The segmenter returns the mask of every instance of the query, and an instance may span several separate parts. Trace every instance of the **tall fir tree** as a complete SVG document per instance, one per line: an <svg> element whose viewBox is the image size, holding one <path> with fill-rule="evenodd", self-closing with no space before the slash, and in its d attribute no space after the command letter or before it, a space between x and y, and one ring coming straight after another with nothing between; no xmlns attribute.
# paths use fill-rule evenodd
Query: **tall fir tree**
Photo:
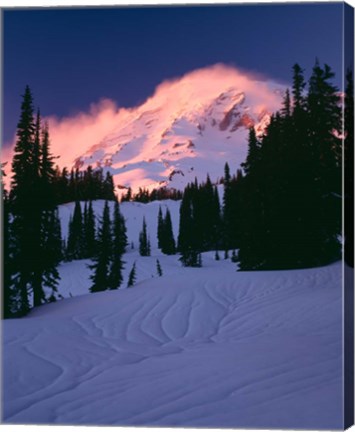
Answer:
<svg viewBox="0 0 355 432"><path fill-rule="evenodd" d="M248 147L248 151L246 161L240 165L243 167L245 173L248 174L256 165L257 164L260 157L260 145L257 139L254 127L249 128Z"/></svg>
<svg viewBox="0 0 355 432"><path fill-rule="evenodd" d="M63 256L62 246L61 229L58 210L54 194L55 188L55 177L54 158L50 151L50 144L48 124L46 122L42 130L40 170L40 191L42 212L41 217L41 241L40 246L41 264L41 270L40 268L42 291L44 287L51 289L51 293L50 297L52 301L55 297L60 277L57 267Z"/></svg>
<svg viewBox="0 0 355 432"><path fill-rule="evenodd" d="M161 249L164 254L170 255L174 255L176 252L176 247L172 227L171 215L169 209L167 209L166 212L165 216L162 222L161 231L161 238L160 243ZM159 224L158 226L158 231L159 229Z"/></svg>
<svg viewBox="0 0 355 432"><path fill-rule="evenodd" d="M69 223L69 230L66 255L68 260L72 260L79 259L83 258L84 254L83 247L85 243L84 238L84 228L82 212L80 202L76 200L75 204L73 216Z"/></svg>
<svg viewBox="0 0 355 432"><path fill-rule="evenodd" d="M1 188L3 203L2 212L3 244L3 250L2 248L3 256L3 277L1 286L2 292L2 318L9 318L12 316L14 304L16 300L14 296L12 280L14 272L14 268L13 255L14 255L12 233L12 228L10 212L10 205L6 190L5 189L3 181L3 177L5 174L2 166L1 171Z"/></svg>
<svg viewBox="0 0 355 432"><path fill-rule="evenodd" d="M180 207L180 220L179 224L178 247L180 254L180 260L183 266L188 267L198 267L200 263L199 256L199 233L196 227L196 215L194 211L194 198L198 189L197 182L190 184L185 188L183 198Z"/></svg>
<svg viewBox="0 0 355 432"><path fill-rule="evenodd" d="M14 289L17 293L18 303L16 307L18 313L24 315L29 311L30 305L29 301L28 290L33 288L32 284L33 269L32 265L33 251L32 247L38 240L38 232L36 232L37 222L35 219L37 215L37 209L32 206L32 196L36 180L33 167L35 135L36 127L34 119L33 99L32 94L28 86L27 86L24 93L21 108L21 113L19 122L17 126L17 139L14 150L14 155L12 163L11 198L12 203L13 223L12 223L15 248L14 264L16 275L14 279Z"/></svg>
<svg viewBox="0 0 355 432"><path fill-rule="evenodd" d="M86 211L86 218L84 215L84 226L85 248L85 257L90 258L94 256L96 243L96 231L95 216L93 210L92 201L89 201Z"/></svg>
<svg viewBox="0 0 355 432"><path fill-rule="evenodd" d="M122 216L120 212L118 200L115 201L114 210L112 232L112 237L113 241L112 248L112 254L109 272L109 290L117 289L121 286L123 279L122 271L124 267L123 264L122 256L126 246L126 242L124 238L123 231L125 231L125 228Z"/></svg>
<svg viewBox="0 0 355 432"><path fill-rule="evenodd" d="M141 256L150 256L150 243L147 232L147 227L145 218L144 216L143 221L142 230L139 235L139 251Z"/></svg>
<svg viewBox="0 0 355 432"><path fill-rule="evenodd" d="M112 248L111 225L109 208L107 200L105 203L102 218L101 217L96 244L96 252L93 258L93 264L88 266L93 272L90 278L92 282L92 286L89 288L91 293L108 290L111 286L109 277L110 273L110 264L112 256Z"/></svg>
<svg viewBox="0 0 355 432"><path fill-rule="evenodd" d="M159 208L158 214L157 229L158 248L161 249L162 249L163 240L164 232L164 222L162 210L160 205Z"/></svg>
<svg viewBox="0 0 355 432"><path fill-rule="evenodd" d="M129 274L128 280L127 287L128 288L132 287L136 282L136 264L134 261L134 263L131 270Z"/></svg>
<svg viewBox="0 0 355 432"><path fill-rule="evenodd" d="M232 198L231 181L230 168L228 164L229 163L225 163L224 170L223 186L224 186L223 202L223 206L222 210L223 214L223 246L226 252L230 249L231 243L231 238L230 234L232 230L233 221L232 210Z"/></svg>

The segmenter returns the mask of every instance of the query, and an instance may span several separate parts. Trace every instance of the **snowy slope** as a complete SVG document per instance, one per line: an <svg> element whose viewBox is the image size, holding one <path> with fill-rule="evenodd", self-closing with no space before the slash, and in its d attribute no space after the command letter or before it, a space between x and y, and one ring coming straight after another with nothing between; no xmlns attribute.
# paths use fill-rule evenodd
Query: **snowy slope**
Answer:
<svg viewBox="0 0 355 432"><path fill-rule="evenodd" d="M29 423L192 426L219 427L337 429L342 428L342 321L341 263L322 268L294 271L236 272L236 266L228 260L214 261L212 252L203 255L204 268L182 269L176 256L162 256L153 244L152 257L139 257L136 249L129 249L123 258L126 262L125 285L131 265L136 261L138 281L133 288L87 295L89 283L85 260L61 265L61 294L70 298L35 309L24 319L5 321L3 326L4 418L7 423ZM137 241L142 218L146 215L152 243L155 239L158 203L143 204L125 203L120 207L127 220L129 241ZM176 233L178 202L160 203L171 207L174 229ZM60 209L63 221L74 206L68 204ZM157 277L155 267L157 257L161 262L163 277ZM101 213L103 201L94 203L96 210Z"/></svg>
<svg viewBox="0 0 355 432"><path fill-rule="evenodd" d="M338 264L324 268L299 271L236 273L232 265L216 266L211 264L202 269L188 269L178 275L147 280L130 289L82 296L38 308L26 319L7 321L4 325L4 421L12 423L108 424L117 425L168 425L270 428L341 428L341 366L341 268Z"/></svg>

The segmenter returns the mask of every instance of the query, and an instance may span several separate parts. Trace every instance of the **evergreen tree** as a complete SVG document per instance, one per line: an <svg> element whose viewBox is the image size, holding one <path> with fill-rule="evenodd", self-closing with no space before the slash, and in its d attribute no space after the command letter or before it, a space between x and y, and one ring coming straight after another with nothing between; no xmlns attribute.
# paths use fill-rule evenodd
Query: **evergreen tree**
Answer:
<svg viewBox="0 0 355 432"><path fill-rule="evenodd" d="M51 290L50 298L55 300L55 294L58 290L58 285L60 278L57 266L62 256L61 249L62 245L61 236L60 223L58 214L58 210L44 210L42 214L42 225L40 242L41 250L41 259L40 284L41 286ZM46 301L43 291L43 296L40 301Z"/></svg>
<svg viewBox="0 0 355 432"><path fill-rule="evenodd" d="M54 156L50 152L50 145L48 125L46 122L42 131L41 158L40 168L41 180L41 195L42 203L44 208L54 208L57 203L57 201L54 195L55 190L53 185L55 177L56 172L54 166Z"/></svg>
<svg viewBox="0 0 355 432"><path fill-rule="evenodd" d="M16 278L14 278L14 289L18 294L19 301L17 307L19 314L26 314L29 309L28 289L33 288L33 269L32 265L33 261L33 245L38 243L37 220L37 210L36 206L32 207L32 202L34 187L37 179L34 175L34 148L36 127L33 114L33 100L31 92L27 85L23 98L20 119L17 128L17 139L14 151L15 152L12 163L12 169L13 175L11 183L11 195L13 219L13 230L15 246L14 266L16 273Z"/></svg>
<svg viewBox="0 0 355 432"><path fill-rule="evenodd" d="M158 218L157 229L158 247L160 249L162 249L164 233L164 223L162 211L161 206L159 206Z"/></svg>
<svg viewBox="0 0 355 432"><path fill-rule="evenodd" d="M48 125L46 123L42 131L41 152L41 157L39 169L40 173L40 184L39 184L41 200L41 227L40 258L39 279L39 284L42 301L46 301L43 291L43 286L52 290L51 298L54 299L54 293L57 292L57 288L60 277L57 268L57 266L63 257L61 231L58 211L54 194L55 180L54 157L51 155Z"/></svg>
<svg viewBox="0 0 355 432"><path fill-rule="evenodd" d="M305 100L304 91L306 84L304 79L303 70L296 62L293 67L293 85L292 89L293 101L294 112L297 116L297 112L304 110L305 104Z"/></svg>
<svg viewBox="0 0 355 432"><path fill-rule="evenodd" d="M113 179L112 175L108 172L107 172L102 186L103 190L103 198L107 200L114 200L116 199L114 191L114 186Z"/></svg>
<svg viewBox="0 0 355 432"><path fill-rule="evenodd" d="M243 167L245 173L248 174L255 166L257 164L260 157L260 145L257 139L254 127L249 128L248 148L248 152L247 157L245 162L240 165Z"/></svg>
<svg viewBox="0 0 355 432"><path fill-rule="evenodd" d="M329 81L335 76L329 66L325 64L323 70L316 61L310 80L307 102L309 121L309 150L312 161L313 182L311 186L313 194L314 214L317 218L317 225L315 218L309 226L313 233L318 237L314 243L316 250L323 249L322 255L329 255L327 259L331 261L340 257L340 247L338 235L341 230L341 195L342 187L341 183L342 155L342 140L333 131L341 132L341 109L339 102L338 89Z"/></svg>
<svg viewBox="0 0 355 432"><path fill-rule="evenodd" d="M86 213L84 210L84 226L85 248L85 258L89 258L93 257L95 253L96 239L95 237L96 233L95 222L95 218L92 205L92 201L89 201L89 203L86 207Z"/></svg>
<svg viewBox="0 0 355 432"><path fill-rule="evenodd" d="M8 318L12 316L15 300L12 280L14 269L13 254L14 256L12 233L12 228L10 218L10 205L1 177L1 182L3 202L2 212L3 228L3 269L2 292L2 318ZM1 169L2 177L5 175L3 169Z"/></svg>
<svg viewBox="0 0 355 432"><path fill-rule="evenodd" d="M178 237L178 249L181 255L180 260L183 266L197 266L198 256L196 237L196 232L194 224L193 211L193 206L192 202L195 186L192 184L186 186L180 208L179 236Z"/></svg>
<svg viewBox="0 0 355 432"><path fill-rule="evenodd" d="M93 272L90 278L92 282L92 285L89 291L92 293L106 290L112 287L112 281L110 281L110 265L112 257L111 223L108 203L106 200L105 203L103 213L98 231L98 236L96 244L96 252L93 258L93 264L88 266Z"/></svg>
<svg viewBox="0 0 355 432"><path fill-rule="evenodd" d="M70 260L83 258L84 253L83 248L85 243L84 238L84 231L83 220L80 202L76 200L73 216L69 223L69 232L67 246L67 258Z"/></svg>
<svg viewBox="0 0 355 432"><path fill-rule="evenodd" d="M163 253L168 255L172 255L176 253L176 247L173 233L172 226L171 215L169 209L167 209L166 212L165 217L163 220L161 228L161 239L160 243L161 245L161 249ZM158 231L159 229L159 224L158 226Z"/></svg>
<svg viewBox="0 0 355 432"><path fill-rule="evenodd" d="M28 87L26 87L21 108L21 114L17 130L17 139L12 166L13 174L11 185L12 217L12 228L13 250L12 259L14 275L12 279L13 285L13 296L17 300L13 310L19 315L27 313L30 307L29 298L29 292L33 293L33 305L38 306L46 301L44 287L53 288L59 277L56 267L61 255L61 246L60 231L58 231L59 221L56 221L56 211L53 188L55 172L52 158L49 151L49 137L47 125L42 131L39 110L34 122L32 95Z"/></svg>
<svg viewBox="0 0 355 432"><path fill-rule="evenodd" d="M230 173L230 169L228 163L226 163L224 169L224 177L223 182L224 186L223 205L223 245L226 252L229 249L230 245L231 234L233 222L232 201L231 178Z"/></svg>
<svg viewBox="0 0 355 432"><path fill-rule="evenodd" d="M117 200L115 201L112 234L113 241L112 250L112 256L110 265L109 280L109 289L118 289L122 283L123 279L122 273L123 267L122 255L125 250L126 245L126 241L123 234L124 228L124 223L122 224L123 219L119 209L119 204Z"/></svg>
<svg viewBox="0 0 355 432"><path fill-rule="evenodd" d="M157 273L160 278L163 274L161 266L159 260L157 259L156 261Z"/></svg>
<svg viewBox="0 0 355 432"><path fill-rule="evenodd" d="M143 219L143 223L142 230L139 235L139 251L141 256L150 256L150 244L147 233L147 228L146 224L145 217Z"/></svg>
<svg viewBox="0 0 355 432"><path fill-rule="evenodd" d="M290 92L288 88L287 87L285 94L283 102L283 106L281 110L281 113L284 118L290 118L291 114L291 103Z"/></svg>
<svg viewBox="0 0 355 432"><path fill-rule="evenodd" d="M132 287L136 282L136 264L135 261L129 274L129 275L127 287L128 288Z"/></svg>

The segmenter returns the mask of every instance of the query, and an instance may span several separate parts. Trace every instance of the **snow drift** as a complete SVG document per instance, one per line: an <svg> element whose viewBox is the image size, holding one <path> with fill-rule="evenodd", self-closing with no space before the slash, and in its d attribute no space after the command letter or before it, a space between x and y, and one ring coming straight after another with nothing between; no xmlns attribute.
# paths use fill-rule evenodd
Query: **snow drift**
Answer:
<svg viewBox="0 0 355 432"><path fill-rule="evenodd" d="M291 271L237 272L235 265L228 260L214 261L212 252L203 254L204 268L182 269L177 256L162 256L153 243L152 257L140 257L135 249L129 249L123 258L126 263L125 283L132 264L136 262L139 281L133 288L87 295L89 272L84 261L63 264L60 270L62 278L60 289L65 297L77 296L37 308L26 318L5 321L3 326L4 408L4 421L8 423L32 423L106 425L128 425L316 429L342 429L342 268L340 263L321 268ZM153 240L159 203L142 204L125 203L121 209L127 220L129 240L135 242L144 214ZM158 278L154 267L157 257L161 263L164 275ZM71 204L61 208L62 219L71 212ZM177 203L166 202L175 216ZM102 202L97 202L96 211L102 209ZM176 216L172 222L176 230Z"/></svg>

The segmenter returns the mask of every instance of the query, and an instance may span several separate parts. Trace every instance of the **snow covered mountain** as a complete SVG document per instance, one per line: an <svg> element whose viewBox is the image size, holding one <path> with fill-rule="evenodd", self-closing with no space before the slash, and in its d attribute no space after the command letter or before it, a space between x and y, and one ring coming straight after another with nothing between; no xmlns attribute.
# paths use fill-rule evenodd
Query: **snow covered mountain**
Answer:
<svg viewBox="0 0 355 432"><path fill-rule="evenodd" d="M215 66L191 72L176 80L165 82L158 86L153 96L141 105L132 109L119 109L111 121L107 122L100 130L102 138L86 139L85 144L76 148L76 153L72 151L70 163L77 167L100 166L108 168L114 176L115 182L119 189L145 187L149 189L166 185L180 189L196 177L200 180L205 179L208 172L214 181L223 175L224 164L227 160L234 170L244 161L247 150L247 135L249 126L254 126L258 134L262 134L269 121L271 113L279 109L284 90L283 86L273 82L252 77L233 68L222 65ZM99 121L102 116L101 110L92 121ZM58 124L54 128L54 143L55 143Z"/></svg>

